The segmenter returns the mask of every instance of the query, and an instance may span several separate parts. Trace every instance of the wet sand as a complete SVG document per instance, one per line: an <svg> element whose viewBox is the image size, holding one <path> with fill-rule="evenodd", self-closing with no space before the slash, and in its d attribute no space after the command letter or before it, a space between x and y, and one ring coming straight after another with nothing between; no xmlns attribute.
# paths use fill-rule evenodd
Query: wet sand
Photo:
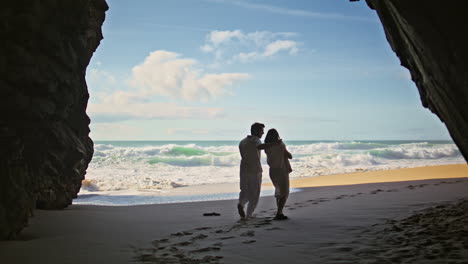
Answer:
<svg viewBox="0 0 468 264"><path fill-rule="evenodd" d="M274 221L275 203L273 197L261 197L256 218L248 221L239 221L234 200L171 204L111 207L75 205L60 211L47 211L37 210L29 225L15 241L0 241L0 263L229 263L438 263L467 263L467 245L466 201L459 200L468 197L468 165L449 165L411 169L404 173L412 177L405 180L401 170L366 173L341 174L342 181L351 185L342 185L311 187L315 183L302 183L302 191L290 195L285 212L291 219L284 221ZM383 173L399 181L383 180L379 173ZM351 179L369 179L368 183L347 181ZM421 177L428 177L431 172L437 179L417 180ZM316 181L313 177L298 181Z"/></svg>

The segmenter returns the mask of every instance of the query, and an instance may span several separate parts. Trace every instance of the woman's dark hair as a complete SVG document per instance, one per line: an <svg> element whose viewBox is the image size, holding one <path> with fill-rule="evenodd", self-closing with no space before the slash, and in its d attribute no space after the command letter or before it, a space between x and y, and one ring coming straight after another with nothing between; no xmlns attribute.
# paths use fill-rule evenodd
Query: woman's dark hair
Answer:
<svg viewBox="0 0 468 264"><path fill-rule="evenodd" d="M265 143L272 143L277 142L281 140L279 136L279 134L276 129L269 129L265 138Z"/></svg>

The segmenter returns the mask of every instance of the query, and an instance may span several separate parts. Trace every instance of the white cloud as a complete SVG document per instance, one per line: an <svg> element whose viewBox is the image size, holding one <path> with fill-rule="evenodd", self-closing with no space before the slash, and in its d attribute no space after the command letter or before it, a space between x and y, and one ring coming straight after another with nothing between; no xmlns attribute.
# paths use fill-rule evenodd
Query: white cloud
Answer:
<svg viewBox="0 0 468 264"><path fill-rule="evenodd" d="M231 40L236 38L238 39L242 39L244 35L240 30L230 31L216 31L216 30L209 33L208 37L210 42L215 46L217 46L224 42L227 42Z"/></svg>
<svg viewBox="0 0 468 264"><path fill-rule="evenodd" d="M253 32L247 33L245 39L249 40L254 42L255 45L259 47L263 47L272 42L279 39L288 39L296 37L298 37L298 33L294 32L280 32L260 31L257 31Z"/></svg>
<svg viewBox="0 0 468 264"><path fill-rule="evenodd" d="M196 60L183 58L179 54L167 51L159 50L151 53L142 64L133 67L131 79L127 82L130 86L125 90L117 90L98 93L94 93L92 102L90 102L87 110L94 122L115 122L134 119L210 119L224 117L224 109L217 107L206 107L182 106L172 102L168 103L154 102L160 96L191 101L204 101L214 99L231 93L229 87L240 81L250 78L249 74L241 73L206 73L201 69L195 66L199 66ZM91 76L106 76L104 71L91 71Z"/></svg>
<svg viewBox="0 0 468 264"><path fill-rule="evenodd" d="M224 63L230 64L237 61L244 63L264 58L271 57L282 51L287 51L291 56L298 52L300 43L290 39L298 36L298 34L293 32L278 32L260 31L244 33L240 30L226 31L220 31L216 30L207 34L205 44L199 48L204 52L214 54L214 62L211 66L218 66Z"/></svg>
<svg viewBox="0 0 468 264"><path fill-rule="evenodd" d="M222 108L210 107L193 107L181 106L175 103L164 103L148 102L144 103L130 102L111 102L108 100L102 103L89 104L87 111L91 117L92 121L97 123L108 122L106 123L127 120L132 120L137 119L141 120L158 119L210 119L219 118L224 116L224 111Z"/></svg>
<svg viewBox="0 0 468 264"><path fill-rule="evenodd" d="M131 86L139 89L138 95L143 98L155 95L159 95L191 101L202 101L211 100L223 95L228 94L228 87L239 81L248 79L250 75L242 73L203 74L203 71L197 68L197 61L192 59L181 59L179 54L172 52L160 50L151 53L142 64L135 66L132 70L132 77L130 81Z"/></svg>
<svg viewBox="0 0 468 264"><path fill-rule="evenodd" d="M228 43L234 39L241 40L244 38L244 34L239 30L229 31L230 30L225 31L221 31L215 30L206 35L206 44L200 47L200 49L204 52L208 53L213 52L221 45ZM218 49L218 54L215 55L219 58L219 51Z"/></svg>
<svg viewBox="0 0 468 264"><path fill-rule="evenodd" d="M122 124L118 123L100 123L92 122L90 127L91 129L90 137L97 140L101 139L112 140L133 140L140 137L144 132L142 129L131 125Z"/></svg>
<svg viewBox="0 0 468 264"><path fill-rule="evenodd" d="M106 94L108 93L117 87L119 83L115 75L109 72L102 69L96 68L88 68L86 76L87 85L92 99L98 97L102 94Z"/></svg>
<svg viewBox="0 0 468 264"><path fill-rule="evenodd" d="M261 55L256 52L252 52L246 53L242 52L232 58L234 59L232 60L237 60L244 63L251 61L260 57Z"/></svg>
<svg viewBox="0 0 468 264"><path fill-rule="evenodd" d="M199 48L204 52L209 53L213 51L214 51L214 47L209 45L204 45Z"/></svg>
<svg viewBox="0 0 468 264"><path fill-rule="evenodd" d="M116 80L115 76L108 72L104 70L95 68L89 68L86 76L88 81L96 83L116 84ZM97 64L100 65L99 61Z"/></svg>
<svg viewBox="0 0 468 264"><path fill-rule="evenodd" d="M265 47L265 51L262 56L268 57L272 56L277 53L283 50L289 51L289 53L293 55L297 53L298 50L296 42L287 40L279 40L269 44Z"/></svg>

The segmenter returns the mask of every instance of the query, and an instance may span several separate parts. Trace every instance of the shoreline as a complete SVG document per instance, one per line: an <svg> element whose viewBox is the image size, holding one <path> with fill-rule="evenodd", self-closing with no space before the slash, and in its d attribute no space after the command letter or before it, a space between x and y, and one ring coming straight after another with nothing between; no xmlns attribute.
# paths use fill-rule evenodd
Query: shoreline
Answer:
<svg viewBox="0 0 468 264"><path fill-rule="evenodd" d="M256 213L256 218L240 222L236 207L237 200L227 200L184 203L120 206L72 205L63 210L50 211L36 210L28 226L14 241L0 241L0 263L36 264L39 260L45 263L112 263L121 264L147 261L151 263L178 263L188 259L196 263L202 263L202 259L211 259L213 263L286 263L294 259L294 263L337 263L333 258L342 255L344 260L353 247L362 248L367 247L359 237L364 234L370 239L376 238L380 233L363 233L374 226L407 218L423 209L442 203L452 202L467 197L468 181L467 164L454 165L465 177L446 178L452 175L446 166L423 167L408 170L413 179L418 177L417 173L422 172L428 176L426 170L434 169L436 179L416 180L313 187L301 187L301 191L290 194L284 213L291 218L286 221L271 221L275 211L275 199L271 196L261 197ZM399 174L398 170L384 171L395 180ZM220 216L202 216L214 211ZM369 176L367 172L355 174Z"/></svg>
<svg viewBox="0 0 468 264"><path fill-rule="evenodd" d="M117 206L129 206L143 204L159 204L189 202L210 201L236 199L239 192L239 183L220 183L216 184L205 184L179 187L167 190L156 191L152 190L92 192L87 192L79 194L77 199L75 199L73 204L88 205ZM316 176L290 178L290 185L291 189L298 189L310 187L336 186L375 183L408 181L434 179L457 178L468 177L468 164L451 164L449 165L442 165L395 169L333 174ZM272 196L274 193L274 188L269 178L268 172L264 170L261 196ZM87 197L102 197L102 202L86 202ZM112 203L113 198L116 200L124 200L121 202Z"/></svg>

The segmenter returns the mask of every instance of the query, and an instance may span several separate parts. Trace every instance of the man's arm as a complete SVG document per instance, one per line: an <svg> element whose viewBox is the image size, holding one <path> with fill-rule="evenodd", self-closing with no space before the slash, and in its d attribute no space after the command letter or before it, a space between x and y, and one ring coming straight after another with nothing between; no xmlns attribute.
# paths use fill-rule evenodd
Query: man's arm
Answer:
<svg viewBox="0 0 468 264"><path fill-rule="evenodd" d="M282 143L281 139L279 142L274 142L266 143L258 145L257 144L257 149L261 149L259 150L265 149L274 145L278 144L282 144Z"/></svg>
<svg viewBox="0 0 468 264"><path fill-rule="evenodd" d="M260 150L261 150L265 149L270 145L267 143L263 144L260 144L255 147Z"/></svg>

